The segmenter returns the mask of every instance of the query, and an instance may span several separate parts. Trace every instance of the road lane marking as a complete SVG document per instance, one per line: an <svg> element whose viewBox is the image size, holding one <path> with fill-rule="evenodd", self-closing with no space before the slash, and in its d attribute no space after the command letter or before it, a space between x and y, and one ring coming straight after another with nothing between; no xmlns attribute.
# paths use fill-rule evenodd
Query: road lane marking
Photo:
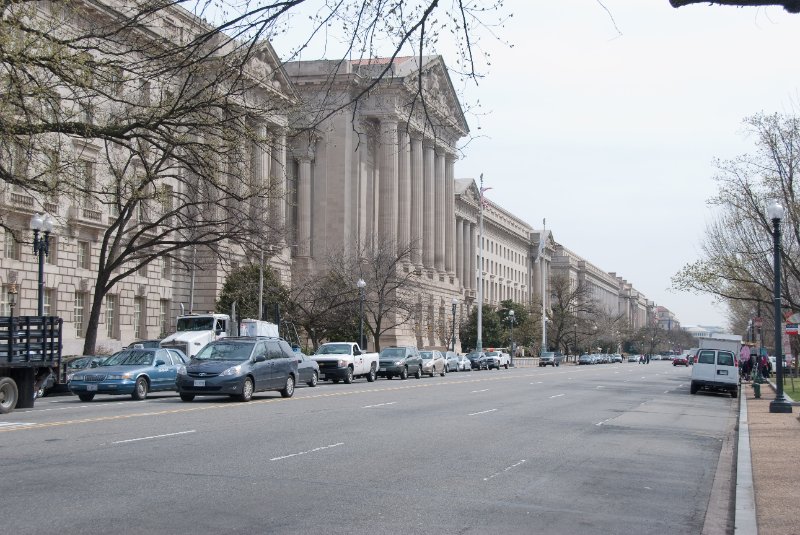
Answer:
<svg viewBox="0 0 800 535"><path fill-rule="evenodd" d="M543 382L541 381L537 381L539 382L531 383L530 383L531 385L538 384L543 384Z"/></svg>
<svg viewBox="0 0 800 535"><path fill-rule="evenodd" d="M498 381L533 378L542 376L540 370L532 373L494 375L490 377L485 374L465 374L463 380L455 380L446 382L424 383L386 388L382 387L309 395L297 395L291 398L272 397L259 399L255 398L249 403L234 403L230 402L188 405L182 404L181 408L165 408L154 411L147 411L124 414L117 414L35 423L29 426L19 427L0 427L0 433L43 429L73 425L97 423L124 420L149 416L161 416L212 410L219 410L248 409L262 404L273 403L295 402L323 398L366 394L373 393L406 390L416 388L425 388L446 385L448 386L491 381ZM109 406L126 406L128 402L109 402L105 403L91 403L88 407ZM547 375L573 373L577 370L551 372ZM69 403L75 400L51 400L50 403ZM594 370L580 370L591 374ZM603 369L599 369L597 373L602 373ZM38 412L34 409L31 414ZM75 405L76 408L84 405ZM466 379L472 376L476 378ZM173 397L167 399L177 399Z"/></svg>
<svg viewBox="0 0 800 535"><path fill-rule="evenodd" d="M370 405L362 407L363 408L373 408L391 405L398 403L396 402L386 402L388 403L383 403L372 405Z"/></svg>
<svg viewBox="0 0 800 535"><path fill-rule="evenodd" d="M271 457L270 461L276 461L303 455L336 447L340 446L345 444L340 442L340 443L333 444L325 446L315 448L311 450L300 452L278 457L272 458Z"/></svg>
<svg viewBox="0 0 800 535"><path fill-rule="evenodd" d="M520 461L514 464L503 469L503 470L493 474L488 477L484 478L483 477L483 481L487 481L501 474L519 466L525 463L527 461L525 460L520 460Z"/></svg>
<svg viewBox="0 0 800 535"><path fill-rule="evenodd" d="M598 385L596 388L598 389L603 388L605 387L601 385Z"/></svg>
<svg viewBox="0 0 800 535"><path fill-rule="evenodd" d="M489 413L499 410L497 409L492 409L484 411L468 414L468 416L471 416Z"/></svg>
<svg viewBox="0 0 800 535"><path fill-rule="evenodd" d="M565 394L561 393L563 394L553 395L555 396L550 396L550 400L551 399L559 397L565 396Z"/></svg>
<svg viewBox="0 0 800 535"><path fill-rule="evenodd" d="M615 417L612 417L597 423L596 426L601 426L605 423L613 419Z"/></svg>
<svg viewBox="0 0 800 535"><path fill-rule="evenodd" d="M479 393L489 391L489 389L484 389L480 390L473 391L470 393Z"/></svg>
<svg viewBox="0 0 800 535"><path fill-rule="evenodd" d="M19 429L31 426L35 426L37 423L14 422L0 422L0 428L5 429Z"/></svg>
<svg viewBox="0 0 800 535"><path fill-rule="evenodd" d="M154 439L170 437L175 436L195 433L197 430L188 430L190 431L185 431L165 434L138 438L124 440L111 442L111 445L128 443Z"/></svg>

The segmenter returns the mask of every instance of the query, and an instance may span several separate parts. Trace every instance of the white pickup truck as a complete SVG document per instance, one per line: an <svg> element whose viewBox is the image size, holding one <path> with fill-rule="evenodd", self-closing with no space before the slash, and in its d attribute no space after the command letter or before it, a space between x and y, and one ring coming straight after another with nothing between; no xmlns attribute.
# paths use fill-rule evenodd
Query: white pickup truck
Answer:
<svg viewBox="0 0 800 535"><path fill-rule="evenodd" d="M379 357L379 353L370 353L362 351L357 343L347 342L329 342L321 345L311 357L319 366L321 378L325 380L332 380L335 384L342 380L345 384L349 384L357 377L365 377L368 382L374 382L377 376Z"/></svg>

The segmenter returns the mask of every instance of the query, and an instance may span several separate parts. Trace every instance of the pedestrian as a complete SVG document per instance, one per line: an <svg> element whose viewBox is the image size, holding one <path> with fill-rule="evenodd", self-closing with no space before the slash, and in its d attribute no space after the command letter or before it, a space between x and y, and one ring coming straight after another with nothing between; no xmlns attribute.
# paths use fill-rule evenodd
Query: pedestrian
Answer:
<svg viewBox="0 0 800 535"><path fill-rule="evenodd" d="M644 363L649 364L650 362L650 354L647 354L646 358L646 362Z"/></svg>

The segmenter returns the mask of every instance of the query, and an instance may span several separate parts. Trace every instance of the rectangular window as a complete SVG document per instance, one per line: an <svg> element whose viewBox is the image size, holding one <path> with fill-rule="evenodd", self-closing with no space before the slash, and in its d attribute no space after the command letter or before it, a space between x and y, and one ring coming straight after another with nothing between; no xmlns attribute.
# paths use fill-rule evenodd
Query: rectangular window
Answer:
<svg viewBox="0 0 800 535"><path fill-rule="evenodd" d="M170 317L169 313L170 305L168 300L161 299L159 309L159 313L160 337L166 337L170 330L170 322L169 324Z"/></svg>
<svg viewBox="0 0 800 535"><path fill-rule="evenodd" d="M84 328L84 319L86 294L82 292L75 292L74 309L74 321L76 337L80 338L84 336L85 329Z"/></svg>
<svg viewBox="0 0 800 535"><path fill-rule="evenodd" d="M138 340L142 338L142 324L144 308L144 299L140 297L136 297L134 300L133 323L134 329L134 338Z"/></svg>
<svg viewBox="0 0 800 535"><path fill-rule="evenodd" d="M0 288L0 316L9 316L10 314L9 294L7 285L2 285Z"/></svg>
<svg viewBox="0 0 800 535"><path fill-rule="evenodd" d="M52 265L57 265L58 255L58 242L55 236L50 235L48 245L48 253L46 256L46 263Z"/></svg>
<svg viewBox="0 0 800 535"><path fill-rule="evenodd" d="M78 241L77 248L77 267L84 269L90 269L90 243L85 241Z"/></svg>
<svg viewBox="0 0 800 535"><path fill-rule="evenodd" d="M160 200L162 208L162 214L164 218L163 224L169 227L172 223L172 216L170 215L174 209L174 188L170 185L164 185Z"/></svg>
<svg viewBox="0 0 800 535"><path fill-rule="evenodd" d="M45 316L53 316L57 315L56 298L56 290L51 288L45 290L43 297L43 312Z"/></svg>
<svg viewBox="0 0 800 535"><path fill-rule="evenodd" d="M82 180L84 189L83 194L84 206L90 205L93 197L93 193L95 189L95 162L88 160L80 160L78 165Z"/></svg>
<svg viewBox="0 0 800 535"><path fill-rule="evenodd" d="M17 242L12 234L9 230L5 230L5 239L4 256L9 259L16 260L20 260L21 252L21 248L19 242Z"/></svg>
<svg viewBox="0 0 800 535"><path fill-rule="evenodd" d="M161 273L163 279L170 279L172 275L172 259L168 256L164 256L162 259L162 275Z"/></svg>
<svg viewBox="0 0 800 535"><path fill-rule="evenodd" d="M148 265L149 264L145 263L138 269L138 274L143 277L147 277L148 275Z"/></svg>
<svg viewBox="0 0 800 535"><path fill-rule="evenodd" d="M117 309L117 295L106 295L106 302L105 318L106 326L106 335L110 338L114 338L116 333L116 324L115 320Z"/></svg>

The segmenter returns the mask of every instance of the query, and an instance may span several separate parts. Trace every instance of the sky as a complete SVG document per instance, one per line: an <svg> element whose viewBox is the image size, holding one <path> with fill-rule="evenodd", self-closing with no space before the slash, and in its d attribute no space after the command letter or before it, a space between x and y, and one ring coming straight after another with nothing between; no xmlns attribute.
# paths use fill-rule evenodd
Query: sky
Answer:
<svg viewBox="0 0 800 535"><path fill-rule="evenodd" d="M743 126L743 119L759 112L794 113L800 100L797 53L800 42L800 15L788 15L780 8L740 8L702 4L674 9L664 0L559 0L548 2L517 2L508 7L515 15L498 34L512 46L484 39L480 46L491 51L492 61L479 85L467 87L463 99L468 103L480 102L482 114L467 117L473 136L456 165L456 178L478 178L482 172L490 199L538 229L544 217L555 240L605 271L617 273L654 302L671 310L683 325L727 325L726 310L709 295L698 296L671 290L671 277L685 265L700 258L705 228L714 215L706 201L717 192L714 159L726 160L755 149Z"/></svg>
<svg viewBox="0 0 800 535"><path fill-rule="evenodd" d="M781 7L747 8L701 4L674 9L667 0L559 0L530 2L506 0L504 12L514 14L502 27L477 32L479 50L490 54L490 64L479 60L480 82L463 84L453 73L471 131L455 169L457 179L484 177L490 199L537 229L545 218L555 240L603 270L620 275L652 301L671 310L683 325L727 325L726 310L710 296L671 291L671 279L683 266L700 258L705 228L714 215L706 201L717 192L714 161L730 159L755 149L742 120L757 113L795 113L800 103L800 71L797 67L800 15L786 14ZM277 52L285 57L298 40L297 28L272 42ZM320 47L307 49L301 59L336 58L330 39ZM453 44L440 40L439 48L425 53L439 53L452 69L456 64ZM297 15L293 23L301 23L305 16Z"/></svg>

